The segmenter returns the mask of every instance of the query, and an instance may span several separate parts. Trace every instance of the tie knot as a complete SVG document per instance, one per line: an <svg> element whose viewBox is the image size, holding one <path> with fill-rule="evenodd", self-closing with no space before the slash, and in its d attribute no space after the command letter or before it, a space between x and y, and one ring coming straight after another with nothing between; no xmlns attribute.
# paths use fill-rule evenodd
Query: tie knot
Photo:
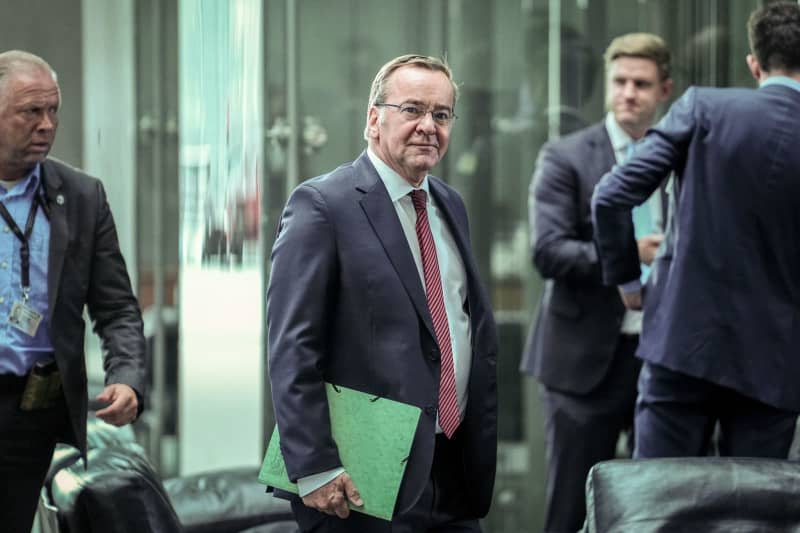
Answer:
<svg viewBox="0 0 800 533"><path fill-rule="evenodd" d="M424 211L426 210L426 199L427 195L425 191L421 189L415 189L410 193L414 207L417 212Z"/></svg>

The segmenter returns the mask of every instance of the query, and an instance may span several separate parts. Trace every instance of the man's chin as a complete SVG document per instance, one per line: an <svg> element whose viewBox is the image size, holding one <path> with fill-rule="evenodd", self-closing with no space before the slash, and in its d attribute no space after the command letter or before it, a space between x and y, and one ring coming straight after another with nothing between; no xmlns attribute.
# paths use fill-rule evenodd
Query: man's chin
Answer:
<svg viewBox="0 0 800 533"><path fill-rule="evenodd" d="M627 111L623 111L615 114L615 118L618 123L623 126L635 126L640 120L638 114L631 112Z"/></svg>
<svg viewBox="0 0 800 533"><path fill-rule="evenodd" d="M421 156L414 158L415 167L421 172L428 172L439 162L439 158L435 156Z"/></svg>
<svg viewBox="0 0 800 533"><path fill-rule="evenodd" d="M50 149L49 147L45 149L29 149L25 155L24 160L26 163L35 164L44 161L49 153Z"/></svg>

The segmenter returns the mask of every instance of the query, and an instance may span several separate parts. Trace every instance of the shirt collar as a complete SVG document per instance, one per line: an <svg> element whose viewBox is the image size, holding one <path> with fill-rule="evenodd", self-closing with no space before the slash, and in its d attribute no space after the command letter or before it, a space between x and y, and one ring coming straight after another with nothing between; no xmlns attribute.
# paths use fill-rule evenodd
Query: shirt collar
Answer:
<svg viewBox="0 0 800 533"><path fill-rule="evenodd" d="M771 85L781 85L789 87L796 90L796 91L800 92L800 81L786 76L775 75L777 76L770 76L760 84L760 88L762 88Z"/></svg>
<svg viewBox="0 0 800 533"><path fill-rule="evenodd" d="M413 187L408 181L403 178L393 169L388 165L369 148L367 148L367 155L378 173L386 188L392 201L395 202L406 196L415 189L421 189L425 191L428 199L430 198L429 183L427 174L418 188Z"/></svg>
<svg viewBox="0 0 800 533"><path fill-rule="evenodd" d="M613 148L617 152L624 152L628 145L635 142L622 128L617 122L614 117L613 112L609 111L606 116L605 121L605 126Z"/></svg>
<svg viewBox="0 0 800 533"><path fill-rule="evenodd" d="M21 180L12 188L5 192L6 195L14 192L14 195L25 195L32 191L36 191L39 186L41 178L41 164L37 163L33 169Z"/></svg>

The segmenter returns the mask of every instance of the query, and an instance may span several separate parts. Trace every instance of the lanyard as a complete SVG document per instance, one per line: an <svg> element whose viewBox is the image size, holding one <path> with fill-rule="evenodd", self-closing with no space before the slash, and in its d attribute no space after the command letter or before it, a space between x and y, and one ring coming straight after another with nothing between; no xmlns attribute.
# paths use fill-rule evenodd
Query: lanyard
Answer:
<svg viewBox="0 0 800 533"><path fill-rule="evenodd" d="M29 270L30 272L30 256L29 241L33 228L37 211L40 201L39 195L35 194L32 201L27 220L24 233L20 229L8 211L4 204L0 201L0 214L11 230L21 242L20 248L21 268L21 286L23 295L23 299L26 303L29 297L30 289Z"/></svg>

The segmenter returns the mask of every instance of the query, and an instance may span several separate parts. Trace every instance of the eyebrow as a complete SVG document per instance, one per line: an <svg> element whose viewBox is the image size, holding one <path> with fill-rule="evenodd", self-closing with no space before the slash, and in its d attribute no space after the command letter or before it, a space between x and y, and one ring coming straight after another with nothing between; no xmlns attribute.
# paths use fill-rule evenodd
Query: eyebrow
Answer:
<svg viewBox="0 0 800 533"><path fill-rule="evenodd" d="M407 99L400 104L407 104L422 105L427 106L428 104L424 101L413 99ZM432 105L432 109L441 110L445 110L452 111L451 107L446 105L437 103Z"/></svg>

